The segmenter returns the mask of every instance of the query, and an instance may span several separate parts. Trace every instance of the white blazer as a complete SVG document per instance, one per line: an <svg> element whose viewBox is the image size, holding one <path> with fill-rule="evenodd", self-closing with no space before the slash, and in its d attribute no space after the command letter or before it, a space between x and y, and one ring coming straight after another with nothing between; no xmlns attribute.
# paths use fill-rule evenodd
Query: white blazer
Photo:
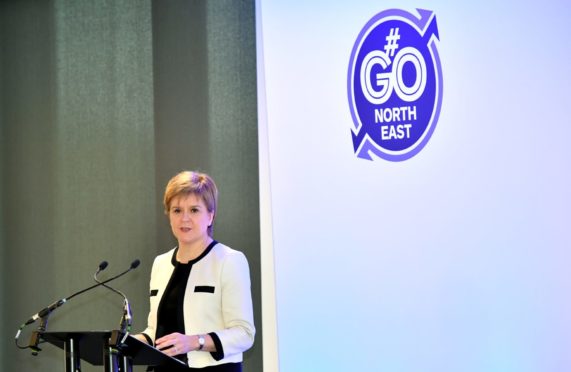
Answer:
<svg viewBox="0 0 571 372"><path fill-rule="evenodd" d="M185 334L190 335L213 333L219 339L222 349L214 353L199 351L192 351L187 354L189 367L200 368L225 363L241 362L243 358L242 353L253 345L255 334L249 268L245 255L222 244L217 242L208 254L193 264L188 280L184 297L183 310ZM169 251L156 257L153 264L150 282L150 309L147 328L142 332L155 341L158 306L174 269L171 261L176 248Z"/></svg>

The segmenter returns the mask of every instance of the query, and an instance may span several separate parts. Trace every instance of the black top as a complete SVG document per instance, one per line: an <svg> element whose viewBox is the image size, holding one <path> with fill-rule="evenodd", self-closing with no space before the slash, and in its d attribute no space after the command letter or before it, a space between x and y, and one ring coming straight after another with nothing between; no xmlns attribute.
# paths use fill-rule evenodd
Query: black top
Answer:
<svg viewBox="0 0 571 372"><path fill-rule="evenodd" d="M178 247L174 251L171 261L174 267L173 272L162 297L157 312L157 327L155 339L176 332L185 334L184 314L183 311L184 297L189 276L193 265L207 255L218 242L213 241L204 251L199 257L186 263L177 262L176 258ZM238 372L242 371L242 363L228 363L220 365L201 368L194 368L175 366L157 366L154 370L158 372L185 371L233 372ZM187 354L181 354L174 357L186 363L187 363ZM217 337L213 332L211 335Z"/></svg>
<svg viewBox="0 0 571 372"><path fill-rule="evenodd" d="M173 273L161 301L162 306L158 315L158 324L156 337L159 338L165 335L177 332L184 334L184 318L181 310L183 302L186 287L192 266L192 263L182 264L184 263L176 263Z"/></svg>

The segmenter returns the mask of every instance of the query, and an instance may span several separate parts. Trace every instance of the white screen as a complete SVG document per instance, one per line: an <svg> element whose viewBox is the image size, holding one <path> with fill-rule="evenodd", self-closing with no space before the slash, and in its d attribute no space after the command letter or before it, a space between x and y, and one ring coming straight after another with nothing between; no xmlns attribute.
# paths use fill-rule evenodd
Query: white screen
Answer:
<svg viewBox="0 0 571 372"><path fill-rule="evenodd" d="M443 99L439 122L427 146L407 161L365 160L355 157L351 140L352 121L346 89L350 53L361 29L376 14L392 7L414 12L407 1L263 1L257 4L261 174L262 210L268 212L263 227L265 297L276 308L265 306L265 352L274 359L265 362L268 370L293 371L387 371L538 372L571 370L571 239L569 234L571 139L571 46L569 28L571 8L565 1L530 2L526 1L430 2L422 5L436 14L440 36L438 47L443 73Z"/></svg>

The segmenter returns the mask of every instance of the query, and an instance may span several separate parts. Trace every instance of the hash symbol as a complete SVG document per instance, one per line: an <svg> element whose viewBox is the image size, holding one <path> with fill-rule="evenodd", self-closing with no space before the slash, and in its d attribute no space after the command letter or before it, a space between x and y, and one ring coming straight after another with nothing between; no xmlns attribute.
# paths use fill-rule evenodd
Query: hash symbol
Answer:
<svg viewBox="0 0 571 372"><path fill-rule="evenodd" d="M395 51L399 46L396 41L400 39L399 30L399 28L391 28L389 34L386 38L387 43L384 47L384 49L389 57L393 57Z"/></svg>

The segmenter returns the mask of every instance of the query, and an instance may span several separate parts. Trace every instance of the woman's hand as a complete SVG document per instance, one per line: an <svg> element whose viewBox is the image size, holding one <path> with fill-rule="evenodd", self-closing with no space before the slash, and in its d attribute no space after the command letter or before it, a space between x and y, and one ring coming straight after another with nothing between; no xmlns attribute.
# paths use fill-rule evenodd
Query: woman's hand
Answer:
<svg viewBox="0 0 571 372"><path fill-rule="evenodd" d="M160 338L155 341L155 346L169 356L173 356L187 353L191 351L197 350L200 346L198 340L198 335L194 335L190 336L178 333L174 333L167 335Z"/></svg>
<svg viewBox="0 0 571 372"><path fill-rule="evenodd" d="M190 351L190 347L188 339L188 336L178 333L173 333L168 335L167 335L160 338L155 341L155 346L169 356L173 356L186 353Z"/></svg>

